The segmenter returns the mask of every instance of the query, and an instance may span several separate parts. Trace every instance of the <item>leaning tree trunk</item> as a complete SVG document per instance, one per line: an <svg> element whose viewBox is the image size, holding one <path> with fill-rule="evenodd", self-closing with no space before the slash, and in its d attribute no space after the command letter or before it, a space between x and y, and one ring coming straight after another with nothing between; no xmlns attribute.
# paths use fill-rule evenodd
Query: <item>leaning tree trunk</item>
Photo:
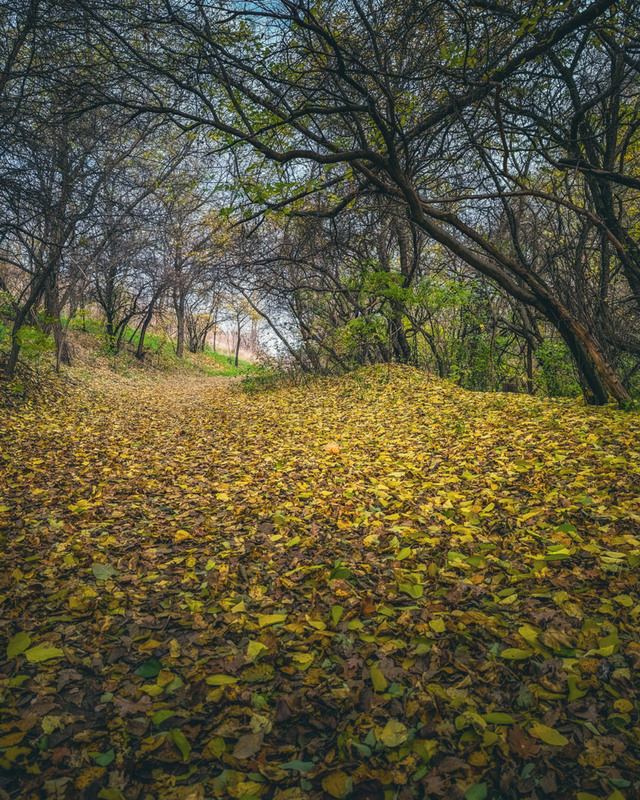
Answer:
<svg viewBox="0 0 640 800"><path fill-rule="evenodd" d="M533 272L516 262L452 213L439 212L429 208L428 216L415 190L407 187L407 195L414 220L424 231L476 270L497 282L511 296L529 306L535 307L558 331L569 348L591 394L584 399L602 406L608 401L610 394L622 408L631 400L630 396L617 376L602 347L588 330L552 292L542 279ZM443 221L451 225L482 248L485 252L481 254L466 245L435 220Z"/></svg>
<svg viewBox="0 0 640 800"><path fill-rule="evenodd" d="M9 377L13 377L18 362L21 346L19 334L25 322L31 313L35 305L40 300L46 282L54 266L49 265L33 283L30 288L30 291L27 299L23 305L18 311L14 320L11 333L11 347L9 357L4 366L4 372Z"/></svg>
<svg viewBox="0 0 640 800"><path fill-rule="evenodd" d="M583 324L574 319L570 312L561 303L547 299L547 303L542 305L540 309L560 333L571 352L590 392L585 398L589 402L596 405L604 405L611 395L623 408L630 400L630 396L615 373L601 345Z"/></svg>

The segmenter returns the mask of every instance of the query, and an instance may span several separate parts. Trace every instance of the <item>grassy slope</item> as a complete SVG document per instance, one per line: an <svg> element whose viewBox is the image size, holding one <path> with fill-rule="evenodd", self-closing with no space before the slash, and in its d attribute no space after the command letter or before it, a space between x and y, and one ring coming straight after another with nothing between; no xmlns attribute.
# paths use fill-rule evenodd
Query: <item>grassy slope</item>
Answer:
<svg viewBox="0 0 640 800"><path fill-rule="evenodd" d="M7 414L0 480L7 567L0 579L6 612L3 634L14 643L9 659L0 649L0 687L4 700L0 763L12 771L1 783L12 798L40 798L43 781L68 778L70 797L111 787L102 797L223 798L392 797L516 797L637 797L640 750L637 695L640 537L640 422L637 415L521 396L474 394L429 380L411 369L382 370L250 397L214 378L99 376L59 405Z"/></svg>
<svg viewBox="0 0 640 800"><path fill-rule="evenodd" d="M236 368L233 356L214 352L208 345L204 352L193 354L186 350L182 359L177 358L173 342L160 332L150 331L145 338L145 355L142 361L134 357L140 335L128 328L118 353L110 353L106 346L103 324L88 318L84 324L75 319L67 335L72 357L71 367L63 366L60 375L55 375L55 359L52 339L29 327L16 374L9 382L0 374L0 409L4 405L12 406L28 398L61 396L66 390L65 386L69 379L73 383L91 382L92 376L113 373L130 378L141 378L175 373L190 377L197 375L215 377L245 377L256 373L256 365L241 359ZM7 329L0 337L0 346L7 347Z"/></svg>
<svg viewBox="0 0 640 800"><path fill-rule="evenodd" d="M71 330L71 344L82 351L89 351L94 360L106 359L121 372L131 369L138 369L143 366L164 371L189 370L207 375L230 376L250 374L254 365L241 360L236 368L233 356L213 352L208 345L203 353L192 354L187 349L182 360L176 357L174 343L160 332L149 331L145 337L145 360L142 365L134 356L139 340L139 334L128 328L123 340L121 352L115 355L110 355L105 348L103 326L94 320L87 320L83 329L81 323L77 320Z"/></svg>

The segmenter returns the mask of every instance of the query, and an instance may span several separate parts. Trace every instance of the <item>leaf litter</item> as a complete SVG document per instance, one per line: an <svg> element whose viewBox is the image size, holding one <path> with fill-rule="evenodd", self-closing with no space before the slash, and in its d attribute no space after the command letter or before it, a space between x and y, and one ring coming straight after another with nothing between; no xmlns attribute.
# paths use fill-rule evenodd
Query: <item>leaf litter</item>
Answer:
<svg viewBox="0 0 640 800"><path fill-rule="evenodd" d="M216 379L95 380L60 401L6 412L0 457L0 508L5 566L0 577L0 791L9 798L185 798L392 798L633 798L640 795L639 683L640 420L615 410L586 408L573 401L472 393L401 367L366 369L350 376L250 396Z"/></svg>

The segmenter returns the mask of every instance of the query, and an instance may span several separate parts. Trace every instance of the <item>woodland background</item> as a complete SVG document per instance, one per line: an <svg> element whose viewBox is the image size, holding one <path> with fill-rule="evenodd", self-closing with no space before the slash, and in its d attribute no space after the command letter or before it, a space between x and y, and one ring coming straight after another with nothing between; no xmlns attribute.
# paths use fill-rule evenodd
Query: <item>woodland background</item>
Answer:
<svg viewBox="0 0 640 800"><path fill-rule="evenodd" d="M551 396L583 395L592 403L637 398L640 378L638 200L639 51L637 7L625 2L564 3L543 8L536 4L351 2L310 5L305 2L207 3L48 2L44 0L11 0L3 5L0 144L0 341L6 375L13 375L20 357L53 345L58 367L73 360L68 328L100 324L106 350L115 354L128 339L137 359L144 359L149 329L172 341L176 355L220 345L220 330L232 352L239 345L303 371L342 372L359 365L392 361L423 366L470 389L499 389L504 383Z"/></svg>

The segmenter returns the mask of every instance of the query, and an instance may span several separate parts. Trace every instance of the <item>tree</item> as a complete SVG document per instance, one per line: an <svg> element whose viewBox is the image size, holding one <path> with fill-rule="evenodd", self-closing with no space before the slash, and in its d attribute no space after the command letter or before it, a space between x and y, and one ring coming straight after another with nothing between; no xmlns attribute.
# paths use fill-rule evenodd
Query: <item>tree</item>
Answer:
<svg viewBox="0 0 640 800"><path fill-rule="evenodd" d="M481 160L469 166L468 157L474 146L467 134L489 98L511 91L517 93L531 65L552 61L560 48L591 31L612 5L611 0L599 0L576 10L571 5L546 11L526 2L507 8L466 4L453 12L444 4L387 3L382 0L317 6L298 0L212 8L169 2L122 14L117 4L106 4L106 14L93 11L119 47L118 60L136 80L116 100L126 106L169 115L184 126L207 127L259 156L264 170L268 162L280 165L281 192L254 191L253 200L275 207L290 205L296 212L307 197L320 192L329 199L315 211L335 215L355 198L376 192L402 205L416 227L522 304L539 312L559 331L575 359L595 402L604 403L610 394L623 404L630 396L615 373L599 336L574 314L535 264L495 244L465 197L491 180ZM151 81L164 81L167 100L138 102L133 93ZM136 36L142 29L163 31L153 42L142 48L126 34L122 20L135 21ZM507 193L499 191L499 201L508 203Z"/></svg>
<svg viewBox="0 0 640 800"><path fill-rule="evenodd" d="M34 2L22 7L20 3L3 19L10 48L5 60L9 72L3 75L2 89L8 112L0 129L4 147L0 156L0 208L2 212L2 259L12 270L2 277L2 288L10 297L13 309L10 353L3 369L10 375L14 372L19 357L22 328L31 320L54 335L58 364L69 361L62 313L78 282L86 283L87 269L108 250L114 232L135 207L156 185L164 166L153 175L153 181L132 196L120 181L117 200L109 191L117 175L132 169L132 159L143 143L163 125L159 118L132 117L124 110L97 108L81 115L77 113L80 89L96 62L91 47L77 37L64 4ZM43 315L36 314L42 302Z"/></svg>

